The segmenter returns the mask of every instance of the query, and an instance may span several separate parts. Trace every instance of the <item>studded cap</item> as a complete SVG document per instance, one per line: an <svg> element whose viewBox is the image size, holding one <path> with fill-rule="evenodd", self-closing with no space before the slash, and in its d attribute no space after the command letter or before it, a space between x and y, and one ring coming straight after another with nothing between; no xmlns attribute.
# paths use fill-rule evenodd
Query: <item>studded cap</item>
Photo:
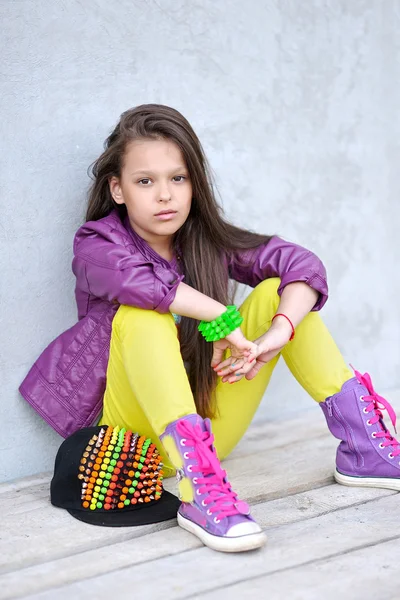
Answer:
<svg viewBox="0 0 400 600"><path fill-rule="evenodd" d="M148 438L124 429L104 425L79 430L70 436L61 444L56 457L54 474L50 488L52 504L65 509L75 518L92 524L106 526L133 526L153 523L175 518L180 504L178 498L163 489L163 477L161 457L154 443Z"/></svg>

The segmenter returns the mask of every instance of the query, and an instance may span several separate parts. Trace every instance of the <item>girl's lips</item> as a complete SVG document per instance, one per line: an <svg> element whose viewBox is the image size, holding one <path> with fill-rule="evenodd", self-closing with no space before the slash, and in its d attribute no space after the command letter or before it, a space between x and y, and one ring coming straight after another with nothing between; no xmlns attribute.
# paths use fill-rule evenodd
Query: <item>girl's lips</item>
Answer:
<svg viewBox="0 0 400 600"><path fill-rule="evenodd" d="M155 215L155 219L156 218L163 221L169 220L175 217L177 213L175 212L169 212L171 213L167 213Z"/></svg>

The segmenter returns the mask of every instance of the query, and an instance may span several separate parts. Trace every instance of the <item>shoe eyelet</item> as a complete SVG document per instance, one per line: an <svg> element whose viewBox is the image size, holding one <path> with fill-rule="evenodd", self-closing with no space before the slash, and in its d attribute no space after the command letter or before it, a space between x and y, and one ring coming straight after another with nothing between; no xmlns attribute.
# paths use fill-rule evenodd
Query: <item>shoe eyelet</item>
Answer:
<svg viewBox="0 0 400 600"><path fill-rule="evenodd" d="M371 426L372 424L370 420L367 420L366 424L368 425L366 426Z"/></svg>
<svg viewBox="0 0 400 600"><path fill-rule="evenodd" d="M364 396L363 395L359 397L360 401L363 402L364 400Z"/></svg>
<svg viewBox="0 0 400 600"><path fill-rule="evenodd" d="M385 448L384 447L384 446L381 442L379 445L380 450L381 449Z"/></svg>
<svg viewBox="0 0 400 600"><path fill-rule="evenodd" d="M212 514L210 510L208 508L206 512L208 516L212 516Z"/></svg>
<svg viewBox="0 0 400 600"><path fill-rule="evenodd" d="M388 456L389 459L393 459L394 457L395 456L391 453L389 453Z"/></svg>
<svg viewBox="0 0 400 600"><path fill-rule="evenodd" d="M180 441L180 445L183 446L185 446L186 439L182 438Z"/></svg>
<svg viewBox="0 0 400 600"><path fill-rule="evenodd" d="M183 456L184 456L185 459L188 459L189 457L189 453L188 452L184 452Z"/></svg>
<svg viewBox="0 0 400 600"><path fill-rule="evenodd" d="M194 477L192 481L195 485L197 484L198 480L198 478Z"/></svg>
<svg viewBox="0 0 400 600"><path fill-rule="evenodd" d="M372 438L376 438L377 432L372 432L371 436Z"/></svg>
<svg viewBox="0 0 400 600"><path fill-rule="evenodd" d="M200 491L199 490L198 488L196 491L196 495L201 496L202 495Z"/></svg>
<svg viewBox="0 0 400 600"><path fill-rule="evenodd" d="M201 505L204 507L208 506L207 505L203 499L201 502Z"/></svg>
<svg viewBox="0 0 400 600"><path fill-rule="evenodd" d="M190 472L192 472L192 468L193 464L192 466L191 464L187 466L187 470Z"/></svg>
<svg viewBox="0 0 400 600"><path fill-rule="evenodd" d="M365 415L366 413L367 415L368 411L365 406L362 411Z"/></svg>
<svg viewBox="0 0 400 600"><path fill-rule="evenodd" d="M215 517L213 520L215 524L221 523L220 522L220 520Z"/></svg>

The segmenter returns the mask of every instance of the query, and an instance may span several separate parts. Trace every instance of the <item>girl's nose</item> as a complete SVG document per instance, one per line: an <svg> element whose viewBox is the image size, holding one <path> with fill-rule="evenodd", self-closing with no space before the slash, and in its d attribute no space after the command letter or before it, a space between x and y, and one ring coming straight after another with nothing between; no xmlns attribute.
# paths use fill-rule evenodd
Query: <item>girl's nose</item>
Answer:
<svg viewBox="0 0 400 600"><path fill-rule="evenodd" d="M169 201L171 198L171 193L168 187L169 186L162 186L159 197L160 201Z"/></svg>

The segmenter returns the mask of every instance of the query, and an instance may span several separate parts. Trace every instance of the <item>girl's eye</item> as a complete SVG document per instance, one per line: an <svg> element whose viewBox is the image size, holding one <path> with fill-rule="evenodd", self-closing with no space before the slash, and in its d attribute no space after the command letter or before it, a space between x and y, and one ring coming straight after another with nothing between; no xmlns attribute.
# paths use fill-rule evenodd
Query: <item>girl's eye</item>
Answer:
<svg viewBox="0 0 400 600"><path fill-rule="evenodd" d="M149 178L144 178L140 180L139 179L138 183L144 186L148 186L151 181L151 179ZM180 183L187 178L184 176L179 175L174 177L173 180L178 180L176 179L180 180L176 182Z"/></svg>

